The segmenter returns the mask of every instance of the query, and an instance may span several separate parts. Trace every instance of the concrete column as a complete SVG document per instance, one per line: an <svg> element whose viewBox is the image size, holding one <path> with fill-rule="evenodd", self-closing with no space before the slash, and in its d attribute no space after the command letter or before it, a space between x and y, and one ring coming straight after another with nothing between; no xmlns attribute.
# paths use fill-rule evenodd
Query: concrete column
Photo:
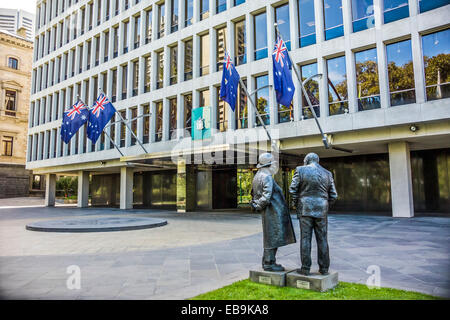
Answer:
<svg viewBox="0 0 450 320"><path fill-rule="evenodd" d="M121 167L120 176L120 209L132 209L133 207L133 168L127 167Z"/></svg>
<svg viewBox="0 0 450 320"><path fill-rule="evenodd" d="M141 56L139 58L138 67L139 65L138 80L139 78L138 85L138 93L139 95L144 93L145 85L145 58Z"/></svg>
<svg viewBox="0 0 450 320"><path fill-rule="evenodd" d="M178 43L178 52L177 63L177 67L178 75L177 73L178 79L177 83L182 83L184 80L184 55L185 45L184 41L179 40ZM181 1L183 2L185 0Z"/></svg>
<svg viewBox="0 0 450 320"><path fill-rule="evenodd" d="M218 88L212 85L209 86L209 91L211 107L211 134L213 134L218 131L218 126L217 122L218 118L218 101L217 92Z"/></svg>
<svg viewBox="0 0 450 320"><path fill-rule="evenodd" d="M49 147L48 140L49 132L47 129L44 133L44 139L43 143L44 147L44 152L42 158L44 159L48 159L47 154L48 156Z"/></svg>
<svg viewBox="0 0 450 320"><path fill-rule="evenodd" d="M199 0L195 1L195 0L193 2L193 24L200 21L200 2Z"/></svg>
<svg viewBox="0 0 450 320"><path fill-rule="evenodd" d="M256 124L256 119L255 108L251 102L247 98L248 121L248 128L254 128ZM247 78L247 87L249 92L253 92L255 88L255 79L253 76L249 75Z"/></svg>
<svg viewBox="0 0 450 320"><path fill-rule="evenodd" d="M196 204L196 184L194 167L191 165L186 165L184 158L178 162L177 167L177 212L186 212L195 210Z"/></svg>
<svg viewBox="0 0 450 320"><path fill-rule="evenodd" d="M318 64L318 73L319 73L323 74L322 79L318 80L319 84L320 109L320 117L326 117L329 115L328 98L328 79L327 64L327 60L322 58L320 55L317 62Z"/></svg>
<svg viewBox="0 0 450 320"><path fill-rule="evenodd" d="M46 185L45 194L45 206L50 207L51 207L55 205L56 185L56 174L46 174L45 181Z"/></svg>
<svg viewBox="0 0 450 320"><path fill-rule="evenodd" d="M252 15L248 13L246 15L245 25L246 29L246 39L247 53L246 51L247 57L247 63L254 61L254 52L255 48L254 41L254 32L253 34L254 26L254 20L253 15Z"/></svg>
<svg viewBox="0 0 450 320"><path fill-rule="evenodd" d="M289 1L290 21L290 28L291 46L291 50L296 50L294 49L299 48L299 29L298 24L299 26L298 7L298 1Z"/></svg>
<svg viewBox="0 0 450 320"><path fill-rule="evenodd" d="M215 28L210 28L209 31L210 42L209 55L209 62L210 66L209 70L209 74L211 74L217 71L217 54L216 50L217 46L217 32Z"/></svg>
<svg viewBox="0 0 450 320"><path fill-rule="evenodd" d="M397 142L389 143L389 153L390 175L391 187L392 209L393 217L414 217L414 212L411 171L410 152L408 142L404 141Z"/></svg>
<svg viewBox="0 0 450 320"><path fill-rule="evenodd" d="M157 118L156 111L156 105L154 102L150 102L150 124L150 128L149 135L150 133L149 141L151 142L155 142L156 126L156 116Z"/></svg>
<svg viewBox="0 0 450 320"><path fill-rule="evenodd" d="M316 37L316 43L318 44L324 41L324 23L323 4L323 0L314 0L315 21Z"/></svg>
<svg viewBox="0 0 450 320"><path fill-rule="evenodd" d="M351 0L342 0L342 5L343 19L345 40L345 56L347 76L347 84L349 112L354 113L358 111L357 104L356 70L354 54L351 49L350 35L352 32L352 15Z"/></svg>
<svg viewBox="0 0 450 320"><path fill-rule="evenodd" d="M141 47L141 46L145 45L146 31L145 27L146 25L146 12L145 10L141 10L140 13L140 42L139 46Z"/></svg>
<svg viewBox="0 0 450 320"><path fill-rule="evenodd" d="M178 14L179 21L178 25L178 30L180 30L185 27L185 19L186 21L185 12L185 0L176 0L179 1L178 8L179 9Z"/></svg>
<svg viewBox="0 0 450 320"><path fill-rule="evenodd" d="M172 21L171 10L171 2L172 1L168 0L166 1L165 2L165 28L164 32L165 36L169 35L171 32Z"/></svg>
<svg viewBox="0 0 450 320"><path fill-rule="evenodd" d="M55 134L57 133L56 131L52 129L50 132L50 149L49 158L54 158L54 156L55 152L54 152L56 147L55 142Z"/></svg>
<svg viewBox="0 0 450 320"><path fill-rule="evenodd" d="M422 44L421 37L418 31L418 23L412 23L411 42L412 55L414 72L414 79L416 91L416 103L424 103L426 99L425 77L424 70L424 62L422 56ZM417 15L416 15L410 18L417 21ZM410 2L410 8L412 5Z"/></svg>
<svg viewBox="0 0 450 320"><path fill-rule="evenodd" d="M169 130L170 112L170 108L169 99L165 98L163 100L163 111L162 130L162 140L165 141L169 140L170 131Z"/></svg>
<svg viewBox="0 0 450 320"><path fill-rule="evenodd" d="M177 120L176 118L177 126L177 139L179 139L183 138L184 134L184 108L183 97L181 93L178 93L177 96Z"/></svg>
<svg viewBox="0 0 450 320"><path fill-rule="evenodd" d="M157 39L158 32L159 28L158 13L158 5L154 4L152 7L152 28L151 41L153 41Z"/></svg>
<svg viewBox="0 0 450 320"><path fill-rule="evenodd" d="M271 5L266 5L267 21L267 36L268 56L269 64L268 72L269 84L273 86L273 75L272 61L271 54L276 40L274 37L275 33L274 24L275 20L274 9ZM273 87L269 91L270 121L270 125L272 126L278 123L278 104L276 100L275 89L274 91Z"/></svg>
<svg viewBox="0 0 450 320"><path fill-rule="evenodd" d="M125 147L127 147L131 146L131 131L129 130L127 126L126 125L124 129L125 131ZM126 116L125 121L131 126L131 122L127 122L128 120L132 118L131 114L131 110L132 109L128 108L126 110ZM137 145L137 142L136 143Z"/></svg>
<svg viewBox="0 0 450 320"><path fill-rule="evenodd" d="M119 23L118 38L118 56L122 55L123 53L124 45L124 23L122 22Z"/></svg>
<svg viewBox="0 0 450 320"><path fill-rule="evenodd" d="M128 62L127 73L127 97L128 99L132 97L133 91L133 84L134 78L133 80L134 71L133 69L134 65L132 61L130 61ZM139 65L139 62L138 63Z"/></svg>
<svg viewBox="0 0 450 320"><path fill-rule="evenodd" d="M163 87L165 88L169 86L170 86L170 48L167 46L165 46L163 50L164 50L164 57L163 64L164 68L163 77Z"/></svg>
<svg viewBox="0 0 450 320"><path fill-rule="evenodd" d="M200 47L200 38L198 35L194 34L193 37L193 53L192 58L193 56L193 63L192 61L193 67L193 71L192 69L193 75L193 79L197 78L199 77L200 61L200 54L201 56Z"/></svg>
<svg viewBox="0 0 450 320"><path fill-rule="evenodd" d="M89 172L87 171L79 171L78 174L78 190L77 207L81 208L88 207L89 203L89 198L88 200L89 192Z"/></svg>
<svg viewBox="0 0 450 320"><path fill-rule="evenodd" d="M377 53L378 73L379 77L380 99L381 108L388 108L390 104L390 100L388 80L387 63L385 46L383 41L382 34L378 31L376 35ZM383 0L374 0L374 12L375 28L379 31L382 25L383 21Z"/></svg>
<svg viewBox="0 0 450 320"><path fill-rule="evenodd" d="M143 127L144 121L143 117L141 117L143 114L143 105L139 104L137 108L137 116L141 118L138 118L137 121L137 135L140 141L143 141L143 135L144 129Z"/></svg>

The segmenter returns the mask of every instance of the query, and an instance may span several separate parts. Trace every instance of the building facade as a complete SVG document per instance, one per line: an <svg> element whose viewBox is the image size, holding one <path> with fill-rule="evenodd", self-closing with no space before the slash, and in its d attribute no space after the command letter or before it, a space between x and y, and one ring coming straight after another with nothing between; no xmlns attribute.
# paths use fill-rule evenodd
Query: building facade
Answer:
<svg viewBox="0 0 450 320"><path fill-rule="evenodd" d="M21 28L25 28L26 32L26 39L33 41L34 37L35 16L31 13L24 11L24 10L0 8L0 29L8 31L12 33L16 33Z"/></svg>
<svg viewBox="0 0 450 320"><path fill-rule="evenodd" d="M447 1L398 0L293 0L289 1L237 0L53 0L37 1L37 10L31 105L28 135L27 168L47 175L47 205L54 205L55 174L78 174L78 206L87 206L90 193L92 205L116 205L126 209L134 206L153 207L176 207L179 211L236 207L243 198L243 187L255 166L255 153L267 147L267 137L243 88L239 88L238 102L234 112L219 97L225 48L230 54L242 79L253 95L262 120L278 141L281 166L277 178L286 191L294 169L308 152L318 152L324 166L333 172L340 197L334 209L340 212L386 212L396 217L409 217L422 212L450 212L450 95L449 91L450 23L450 6ZM290 51L294 66L303 80L320 72L322 78L312 78L305 86L329 142L352 153L324 148L321 136L296 79L296 91L291 107L277 105L274 91L271 56L276 34L275 22ZM66 145L60 138L60 126L64 110L75 102L77 95L91 107L100 91L104 91L119 112L94 146L87 138L85 127ZM191 137L193 110L200 107L210 107L211 136L196 147ZM174 150L189 150L185 158L174 158ZM120 116L129 120L129 128L119 121ZM218 160L223 155L227 161Z"/></svg>
<svg viewBox="0 0 450 320"><path fill-rule="evenodd" d="M22 36L10 33L6 31L0 30L0 102L0 139L1 143L0 162L0 197L4 197L25 196L29 194L30 182L30 172L25 169L27 142L28 118L30 99L33 43L25 38L25 30L21 29Z"/></svg>

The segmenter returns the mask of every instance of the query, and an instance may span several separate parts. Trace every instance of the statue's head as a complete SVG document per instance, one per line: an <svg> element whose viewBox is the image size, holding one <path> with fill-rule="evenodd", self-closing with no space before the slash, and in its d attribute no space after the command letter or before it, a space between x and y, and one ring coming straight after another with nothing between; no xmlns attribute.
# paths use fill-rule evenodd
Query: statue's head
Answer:
<svg viewBox="0 0 450 320"><path fill-rule="evenodd" d="M319 156L315 153L308 153L304 159L304 165L308 165L312 163L319 163Z"/></svg>
<svg viewBox="0 0 450 320"><path fill-rule="evenodd" d="M275 174L278 170L278 164L271 153L264 153L259 156L257 167L258 169L267 167L268 168L272 171L272 174Z"/></svg>

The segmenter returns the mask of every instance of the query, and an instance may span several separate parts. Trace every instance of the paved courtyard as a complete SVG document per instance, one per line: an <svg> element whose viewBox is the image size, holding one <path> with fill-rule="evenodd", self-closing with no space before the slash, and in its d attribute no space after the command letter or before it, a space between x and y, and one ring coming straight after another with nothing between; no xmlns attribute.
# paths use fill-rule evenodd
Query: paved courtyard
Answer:
<svg viewBox="0 0 450 320"><path fill-rule="evenodd" d="M262 248L261 220L258 215L238 211L182 213L157 210L133 210L123 211L116 209L97 208L79 209L69 205L59 205L54 208L45 208L41 199L25 199L0 199L0 296L6 299L185 299L223 286L248 277L248 269L260 267ZM369 266L379 266L381 273L381 286L413 290L436 295L450 297L450 219L425 217L405 219L375 216L329 215L329 239L332 270L337 270L341 281L365 283L370 275L366 271ZM125 216L162 218L168 220L168 225L158 228L130 231L95 233L52 233L28 231L24 227L29 222L78 217ZM279 249L278 261L288 268L299 267L299 242ZM81 289L68 290L66 283L68 278L67 267L77 265L81 272ZM298 221L293 215L297 239L299 234ZM315 259L316 255L314 244L313 257L313 270L317 267Z"/></svg>

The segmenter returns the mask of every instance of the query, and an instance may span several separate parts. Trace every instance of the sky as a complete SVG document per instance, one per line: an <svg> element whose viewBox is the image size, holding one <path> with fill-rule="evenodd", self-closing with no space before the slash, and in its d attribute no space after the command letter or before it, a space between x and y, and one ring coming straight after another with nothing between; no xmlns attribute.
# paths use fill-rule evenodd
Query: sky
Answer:
<svg viewBox="0 0 450 320"><path fill-rule="evenodd" d="M22 9L31 13L35 14L36 8L36 0L15 0L11 1L5 0L0 0L0 8L17 9Z"/></svg>

